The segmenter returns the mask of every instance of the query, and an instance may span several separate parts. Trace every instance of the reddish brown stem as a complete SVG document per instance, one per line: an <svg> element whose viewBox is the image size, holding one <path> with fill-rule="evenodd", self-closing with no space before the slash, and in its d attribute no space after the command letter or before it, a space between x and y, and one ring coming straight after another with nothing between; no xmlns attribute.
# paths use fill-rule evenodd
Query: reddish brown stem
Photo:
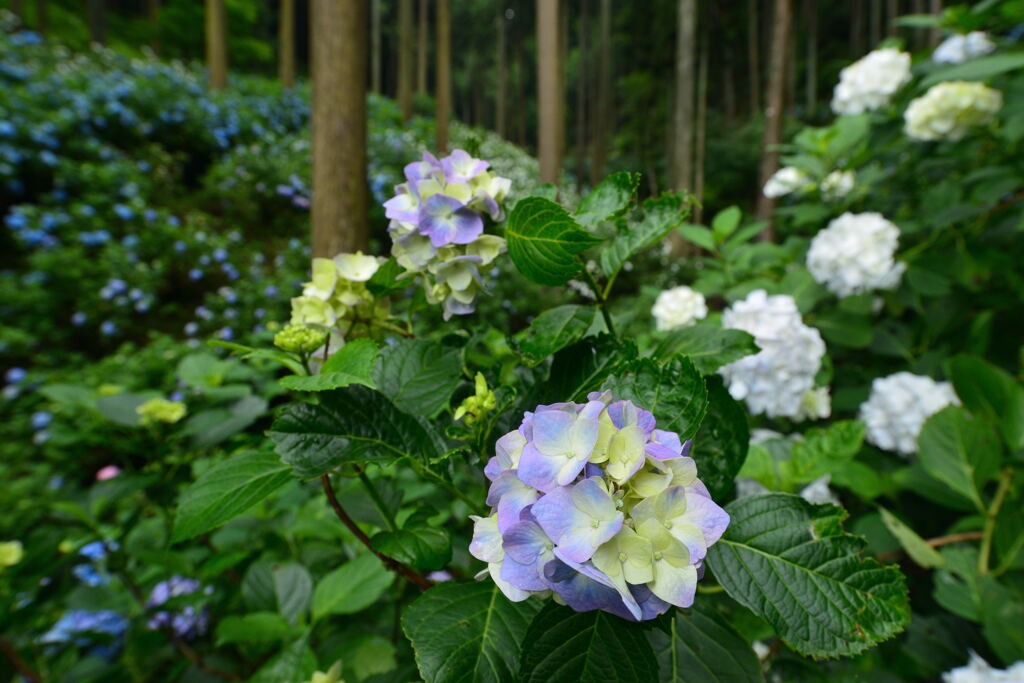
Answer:
<svg viewBox="0 0 1024 683"><path fill-rule="evenodd" d="M30 683L38 683L41 679L20 655L12 644L0 635L0 649L18 672Z"/></svg>
<svg viewBox="0 0 1024 683"><path fill-rule="evenodd" d="M335 494L328 473L321 476L324 491L333 510L340 520L356 537L366 547L381 560L387 569L396 573L412 583L422 590L426 590L433 586L431 582L409 567L375 549L370 539L358 526L341 505Z"/></svg>
<svg viewBox="0 0 1024 683"><path fill-rule="evenodd" d="M945 545L961 542L973 541L982 539L984 535L982 531L968 531L929 539L925 540L926 544L933 548L941 547ZM898 549L877 555L877 561L884 562L894 558L904 552L902 549Z"/></svg>

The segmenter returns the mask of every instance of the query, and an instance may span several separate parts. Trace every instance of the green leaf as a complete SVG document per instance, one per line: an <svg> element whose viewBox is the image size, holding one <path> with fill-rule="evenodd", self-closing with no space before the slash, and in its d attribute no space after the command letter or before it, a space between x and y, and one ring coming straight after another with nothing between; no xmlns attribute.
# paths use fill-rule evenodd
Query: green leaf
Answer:
<svg viewBox="0 0 1024 683"><path fill-rule="evenodd" d="M402 529L392 532L385 531L377 534L372 538L372 544L375 549L419 571L431 571L443 569L450 563L452 555L451 539L447 531L422 524L407 524Z"/></svg>
<svg viewBox="0 0 1024 683"><path fill-rule="evenodd" d="M561 350L554 355L548 380L534 386L520 403L530 410L537 405L567 401L582 400L588 392L597 390L605 378L622 368L637 356L635 344L630 340L620 341L609 335L601 335L597 337L589 337Z"/></svg>
<svg viewBox="0 0 1024 683"><path fill-rule="evenodd" d="M321 391L343 387L352 384L361 384L375 389L372 374L377 356L377 348L374 342L368 339L358 339L347 343L330 357L322 367L319 373L311 376L295 375L282 378L279 383L287 388L302 391Z"/></svg>
<svg viewBox="0 0 1024 683"><path fill-rule="evenodd" d="M601 389L611 390L615 400L629 400L641 408L649 410L653 413L659 429L676 432L683 441L695 436L707 409L708 402L705 381L687 356L678 356L661 367L651 359L642 359L630 366L624 374L607 379Z"/></svg>
<svg viewBox="0 0 1024 683"><path fill-rule="evenodd" d="M377 270L366 284L368 291L377 296L386 296L406 288L414 281L407 278L399 278L405 273L405 269L397 263L396 259L392 257L379 266Z"/></svg>
<svg viewBox="0 0 1024 683"><path fill-rule="evenodd" d="M998 582L990 575L985 575L980 582L980 602L982 609L983 634L997 655L1006 662L1015 662L1024 659L1024 595Z"/></svg>
<svg viewBox="0 0 1024 683"><path fill-rule="evenodd" d="M629 208L640 181L640 173L618 172L608 176L589 192L581 201L574 217L579 224L587 228L593 227L604 221L610 220L626 212Z"/></svg>
<svg viewBox="0 0 1024 683"><path fill-rule="evenodd" d="M265 413L268 407L267 401L257 396L247 396L234 403L228 408L202 412L192 416L186 423L184 431L189 434L194 434L193 445L197 448L207 448L223 441L250 426Z"/></svg>
<svg viewBox="0 0 1024 683"><path fill-rule="evenodd" d="M244 604L252 611L269 611L277 609L277 602L274 590L274 577L273 573L274 563L266 560L257 560L248 567L242 580L241 591Z"/></svg>
<svg viewBox="0 0 1024 683"><path fill-rule="evenodd" d="M763 681L760 663L752 647L727 621L705 602L698 600L693 609L676 611L662 619L650 635L651 643L658 659L661 683L737 683Z"/></svg>
<svg viewBox="0 0 1024 683"><path fill-rule="evenodd" d="M276 567L272 570L274 593L278 610L281 615L291 623L295 623L299 616L308 610L313 589L313 581L307 569L296 563L287 563Z"/></svg>
<svg viewBox="0 0 1024 683"><path fill-rule="evenodd" d="M980 57L964 63L945 68L938 69L923 79L919 85L920 88L926 88L941 82L961 80L973 81L986 79L1013 70L1024 68L1024 54L1017 52L1012 52Z"/></svg>
<svg viewBox="0 0 1024 683"><path fill-rule="evenodd" d="M404 339L382 349L373 374L378 389L400 409L411 414L431 417L447 405L461 378L460 355L458 349L443 346L431 341L416 339Z"/></svg>
<svg viewBox="0 0 1024 683"><path fill-rule="evenodd" d="M513 344L529 365L534 366L542 362L549 356L557 351L578 341L585 336L592 324L597 311L595 306L563 305L544 311L533 320L528 328L512 338Z"/></svg>
<svg viewBox="0 0 1024 683"><path fill-rule="evenodd" d="M54 403L65 406L86 408L95 405L95 390L87 386L68 384L50 384L40 388L37 392Z"/></svg>
<svg viewBox="0 0 1024 683"><path fill-rule="evenodd" d="M689 241L702 248L712 252L716 251L715 241L712 232L708 229L702 226L688 224L684 224L678 228L679 232Z"/></svg>
<svg viewBox="0 0 1024 683"><path fill-rule="evenodd" d="M520 644L531 620L540 608L539 601L510 602L490 580L483 582L462 583L448 582L437 585L425 592L406 608L402 616L402 629L413 645L420 676L428 683L445 683L457 681L461 683L511 683L516 680Z"/></svg>
<svg viewBox="0 0 1024 683"><path fill-rule="evenodd" d="M293 628L281 615L271 612L259 612L243 615L231 615L224 618L218 623L216 631L216 643L217 647L227 644L236 643L257 643L277 641L289 638L293 632Z"/></svg>
<svg viewBox="0 0 1024 683"><path fill-rule="evenodd" d="M179 379L192 387L201 388L215 387L223 384L229 372L236 363L229 360L222 360L213 354L204 352L190 354L181 359L177 367L176 373Z"/></svg>
<svg viewBox="0 0 1024 683"><path fill-rule="evenodd" d="M257 671L255 675L248 679L248 683L296 683L309 680L317 668L317 657L308 644L308 635L288 645L278 654Z"/></svg>
<svg viewBox="0 0 1024 683"><path fill-rule="evenodd" d="M606 277L613 277L628 260L641 251L661 242L668 233L679 226L690 214L690 198L685 193L663 193L660 197L647 199L644 203L644 216L637 224L631 225L623 232L614 237L603 249L599 259L602 271Z"/></svg>
<svg viewBox="0 0 1024 683"><path fill-rule="evenodd" d="M217 527L235 517L242 514L292 479L291 468L283 463L273 452L255 451L234 456L215 465L205 472L180 495L171 543L191 538Z"/></svg>
<svg viewBox="0 0 1024 683"><path fill-rule="evenodd" d="M884 524L889 531L899 542L901 546L915 563L922 568L930 569L942 567L944 563L943 557L936 549L932 547L910 527L886 509L879 505L879 509Z"/></svg>
<svg viewBox="0 0 1024 683"><path fill-rule="evenodd" d="M658 664L643 627L602 611L576 612L567 607L549 602L532 621L523 640L518 681L522 683L653 683L658 681Z"/></svg>
<svg viewBox="0 0 1024 683"><path fill-rule="evenodd" d="M150 399L159 396L154 391L144 393L124 393L99 397L96 401L96 407L105 418L116 424L124 426L138 426L142 421L136 409Z"/></svg>
<svg viewBox="0 0 1024 683"><path fill-rule="evenodd" d="M949 406L927 419L918 437L919 460L924 468L931 476L947 485L956 492L970 499L980 511L986 509L980 494L984 486L997 472L1000 462L999 446L990 428L979 419L973 419L964 409L954 406Z"/></svg>
<svg viewBox="0 0 1024 683"><path fill-rule="evenodd" d="M378 558L370 553L364 553L326 575L319 582L313 595L313 615L316 620L330 614L351 614L361 611L376 602L393 581L394 575L386 569Z"/></svg>
<svg viewBox="0 0 1024 683"><path fill-rule="evenodd" d="M732 519L726 534L709 551L707 559L716 579L734 599L771 624L782 639L796 651L812 657L852 656L899 633L909 622L910 614L905 579L896 567L883 567L873 559L859 556L865 540L845 533L839 525L845 513L834 505L812 505L797 496L777 493L742 498L725 506Z"/></svg>
<svg viewBox="0 0 1024 683"><path fill-rule="evenodd" d="M707 375L711 374L724 365L759 352L759 348L750 334L742 330L724 329L710 325L699 324L673 331L657 346L653 353L656 358L663 360L679 354L687 355L702 374Z"/></svg>
<svg viewBox="0 0 1024 683"><path fill-rule="evenodd" d="M828 343L849 348L864 348L870 344L874 336L874 323L869 316L850 313L837 309L833 309L817 315L811 320L811 324L818 329Z"/></svg>
<svg viewBox="0 0 1024 683"><path fill-rule="evenodd" d="M558 204L540 197L530 197L517 202L506 223L506 232L509 254L513 262L523 275L538 284L554 286L562 285L576 275L581 266L575 255L602 241L580 227L572 217Z"/></svg>
<svg viewBox="0 0 1024 683"><path fill-rule="evenodd" d="M741 209L737 206L731 206L716 214L711 225L712 233L716 243L722 244L739 226L742 215Z"/></svg>
<svg viewBox="0 0 1024 683"><path fill-rule="evenodd" d="M389 463L404 457L415 457L425 462L437 453L433 439L417 419L399 410L383 395L365 387L355 385L322 393L318 404L294 403L285 408L267 434L274 442L282 461L292 466L300 479L319 476L344 463L361 463L370 462Z"/></svg>
<svg viewBox="0 0 1024 683"><path fill-rule="evenodd" d="M812 428L805 432L803 440L797 441L792 446L791 473L796 483L809 483L824 475L839 471L856 456L862 445L865 434L865 424L857 420L838 421L824 428Z"/></svg>
<svg viewBox="0 0 1024 683"><path fill-rule="evenodd" d="M695 437L691 456L696 460L699 476L716 500L728 500L734 489L734 480L746 460L749 443L749 428L745 409L730 396L719 376L706 377L708 396L708 407L706 415Z"/></svg>
<svg viewBox="0 0 1024 683"><path fill-rule="evenodd" d="M976 356L960 355L952 359L950 366L952 382L958 396L966 408L976 415L986 418L1001 431L1003 437L1013 450L1024 447L1024 390L1008 373Z"/></svg>

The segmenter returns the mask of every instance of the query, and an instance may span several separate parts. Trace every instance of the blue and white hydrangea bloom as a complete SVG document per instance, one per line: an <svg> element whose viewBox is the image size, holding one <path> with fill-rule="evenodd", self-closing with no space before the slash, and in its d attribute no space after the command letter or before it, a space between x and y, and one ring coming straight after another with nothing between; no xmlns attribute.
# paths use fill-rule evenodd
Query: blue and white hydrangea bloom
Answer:
<svg viewBox="0 0 1024 683"><path fill-rule="evenodd" d="M501 203L508 194L511 182L488 171L489 163L473 157L463 150L457 150L440 160L426 152L422 161L410 163L404 169L406 182L395 187L396 195L384 203L385 212L390 221L389 232L393 241L392 254L408 274L422 276L428 302L436 304L444 303L444 319L474 312L477 295L486 288L479 269L492 263L505 249L505 241L499 236L484 234L484 213L496 221L503 219Z"/></svg>
<svg viewBox="0 0 1024 683"><path fill-rule="evenodd" d="M731 520L698 478L696 462L689 455L692 441L681 442L677 433L657 429L654 415L626 400L614 401L610 392L592 393L585 404L563 403L539 406L526 414L519 428L501 437L484 473L491 482L487 502L493 509L488 517L476 517L470 553L488 565L486 572L511 601L550 596L577 611L603 610L632 621L652 619L672 606L687 607L692 605L707 551L723 534Z"/></svg>

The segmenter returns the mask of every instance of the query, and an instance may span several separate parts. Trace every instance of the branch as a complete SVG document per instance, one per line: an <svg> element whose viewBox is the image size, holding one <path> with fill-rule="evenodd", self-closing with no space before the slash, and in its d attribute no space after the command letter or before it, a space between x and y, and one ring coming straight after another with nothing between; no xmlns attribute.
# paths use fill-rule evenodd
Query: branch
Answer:
<svg viewBox="0 0 1024 683"><path fill-rule="evenodd" d="M954 543L980 540L984 535L982 531L968 531L929 539L925 539L925 543L932 548L936 548ZM902 548L895 550L880 554L876 558L878 561L883 563L896 557L905 552Z"/></svg>
<svg viewBox="0 0 1024 683"><path fill-rule="evenodd" d="M370 538L363 532L342 507L335 494L328 474L324 473L321 477L324 491L332 508L342 523L355 535L357 539L382 561L387 569L396 573L412 583L424 591L432 586L431 582L409 567L382 553L373 547Z"/></svg>
<svg viewBox="0 0 1024 683"><path fill-rule="evenodd" d="M0 649L18 672L23 677L30 683L38 683L42 680L38 674L36 674L8 640L0 635Z"/></svg>

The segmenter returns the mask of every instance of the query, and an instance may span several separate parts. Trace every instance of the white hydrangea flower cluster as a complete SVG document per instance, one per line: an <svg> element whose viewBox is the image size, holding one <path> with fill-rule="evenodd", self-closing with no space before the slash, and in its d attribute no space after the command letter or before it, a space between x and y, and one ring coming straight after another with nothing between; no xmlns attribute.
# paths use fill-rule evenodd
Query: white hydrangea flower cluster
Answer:
<svg viewBox="0 0 1024 683"><path fill-rule="evenodd" d="M753 335L761 351L724 366L719 371L727 385L730 393L736 400L744 400L752 414L765 414L770 417L786 417L796 420L808 416L803 402L809 393L815 393L814 380L825 351L825 345L818 330L803 324L793 297L783 295L768 296L764 290L755 290L723 313L722 323L725 328L743 330Z"/></svg>
<svg viewBox="0 0 1024 683"><path fill-rule="evenodd" d="M376 299L366 286L366 282L374 275L384 259L358 253L342 253L332 259L314 258L312 262L312 280L304 284L302 295L291 299L291 323L317 326L323 328L336 328L343 336L357 317L366 320L388 317L388 299Z"/></svg>
<svg viewBox="0 0 1024 683"><path fill-rule="evenodd" d="M803 171L794 167L783 167L774 173L763 186L763 193L765 197L773 199L788 195L799 190L808 189L813 186L813 180Z"/></svg>
<svg viewBox="0 0 1024 683"><path fill-rule="evenodd" d="M962 139L972 127L983 125L991 121L1002 106L1002 93L979 82L949 81L932 86L922 97L914 99L908 106L904 114L905 131L910 138L923 141L946 140L954 141Z"/></svg>
<svg viewBox="0 0 1024 683"><path fill-rule="evenodd" d="M928 377L905 372L900 372L889 376L874 379L869 399L860 407L860 419L866 423L868 441L881 449L907 455L916 453L918 436L927 419L949 405L959 405L959 401L949 382L937 382Z"/></svg>
<svg viewBox="0 0 1024 683"><path fill-rule="evenodd" d="M843 69L840 74L840 81L835 88L831 105L834 112L841 115L854 115L875 110L889 103L893 95L911 79L911 55L894 48L883 48L871 52L866 56Z"/></svg>
<svg viewBox="0 0 1024 683"><path fill-rule="evenodd" d="M1003 670L996 669L975 652L971 650L968 664L945 673L942 678L944 683L1019 683L1024 680L1024 661L1018 661L1007 669Z"/></svg>
<svg viewBox="0 0 1024 683"><path fill-rule="evenodd" d="M946 64L960 64L970 60L993 52L996 48L995 43L991 40L986 32L980 31L973 31L966 34L955 34L945 39L934 51L932 55L932 60L937 63Z"/></svg>
<svg viewBox="0 0 1024 683"><path fill-rule="evenodd" d="M651 312L656 321L657 329L663 331L672 330L691 325L707 316L708 312L704 296L700 293L687 286L678 286L661 292L657 298Z"/></svg>
<svg viewBox="0 0 1024 683"><path fill-rule="evenodd" d="M842 199L848 195L854 189L856 182L856 175L855 171L849 170L835 170L826 175L820 184L820 190L822 195L826 200L833 201Z"/></svg>
<svg viewBox="0 0 1024 683"><path fill-rule="evenodd" d="M898 286L906 265L893 259L898 246L899 228L876 212L856 213L847 212L832 221L813 238L807 257L807 267L816 281L824 285L840 298L879 289L892 289Z"/></svg>

